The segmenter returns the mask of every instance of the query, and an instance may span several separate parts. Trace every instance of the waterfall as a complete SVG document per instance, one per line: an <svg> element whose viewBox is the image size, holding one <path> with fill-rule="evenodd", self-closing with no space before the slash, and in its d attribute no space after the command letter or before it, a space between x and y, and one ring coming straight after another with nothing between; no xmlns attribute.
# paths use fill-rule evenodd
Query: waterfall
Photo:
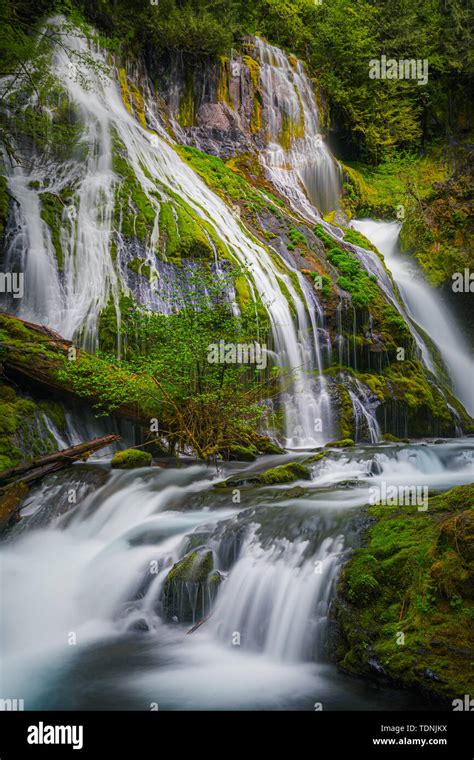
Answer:
<svg viewBox="0 0 474 760"><path fill-rule="evenodd" d="M267 171L271 181L288 200L295 209L311 220L319 218L316 208L323 214L338 208L341 185L341 169L325 145L320 131L317 106L313 89L302 62L295 59L290 60L284 52L258 38L253 38L253 52L259 63L264 127L267 144L265 149L260 155L260 159Z"/></svg>
<svg viewBox="0 0 474 760"><path fill-rule="evenodd" d="M355 700L347 681L341 681L324 657L329 634L328 613L336 578L351 542L353 509L368 503L370 489L393 484L428 487L430 494L472 480L474 471L474 440L439 444L388 444L332 453L317 463L317 476L297 500L279 486L255 508L254 493L246 504L230 505L228 496L213 488L212 473L202 465L174 468L152 468L112 473L101 465L76 466L63 479L57 474L31 491L20 523L0 543L3 590L0 601L0 627L2 695L21 695L25 700L25 709L104 709L115 705L148 711L151 702L158 702L161 709L251 709L294 705L308 710L324 698L325 707L339 709L378 705L383 693L362 692ZM204 547L211 551L223 578L207 621L189 636L190 623L166 619L159 604L166 575L190 548ZM71 486L77 489L77 505L67 504ZM358 487L346 488L349 480ZM392 694L386 700L393 707Z"/></svg>
<svg viewBox="0 0 474 760"><path fill-rule="evenodd" d="M48 324L68 338L81 338L87 348L96 349L99 313L111 297L119 317L120 280L112 257L112 231L118 179L112 168L113 139L118 139L125 149L129 166L158 216L161 200L178 197L208 224L233 258L247 270L269 315L278 362L283 369L285 429L286 444L291 447L308 447L330 439L332 427L331 404L324 377L314 377L320 365L319 337L314 314L315 295L310 296L303 275L282 261L281 271L276 268L267 249L248 233L226 204L181 160L159 122L150 103L145 106L150 129L146 129L126 110L115 78L104 75L105 55L93 53L100 74L85 69L79 55L89 52L85 40L78 36L67 36L67 46L80 54L73 57L63 48L55 50L52 70L59 85L77 112L87 156L87 161L71 160L58 168L57 177L49 168L37 166L29 173L13 167L9 179L9 189L16 202L17 222L7 254L7 265L13 269L24 267L26 296L18 310L19 316ZM63 270L60 274L50 233L41 217L38 198L42 187L55 194L72 178L76 189L62 217L60 236L64 253ZM122 243L119 239L117 259L122 256ZM156 223L152 245L160 234ZM286 298L289 291L294 315Z"/></svg>
<svg viewBox="0 0 474 760"><path fill-rule="evenodd" d="M373 399L369 398L369 393L367 388L355 377L346 376L345 382L352 404L355 423L354 441L369 439L371 443L375 443L380 439L381 431L375 415L375 411L377 404Z"/></svg>
<svg viewBox="0 0 474 760"><path fill-rule="evenodd" d="M455 321L439 294L427 284L415 261L410 256L401 254L398 243L400 225L396 222L379 222L371 220L352 221L353 226L367 237L378 249L383 254L385 262L395 281L409 317L427 334L438 350L451 380L453 391L470 414L474 415L474 395L472 381L474 374L474 361ZM437 375L436 365L429 356L429 350L424 344L424 357L429 368Z"/></svg>
<svg viewBox="0 0 474 760"><path fill-rule="evenodd" d="M327 620L328 605L344 542L343 536L334 535L322 541L317 551L311 559L304 558L308 542L291 542L286 539L275 540L269 549L263 548L252 532L241 551L241 555L228 579L225 590L217 602L210 627L222 642L231 642L233 632L238 631L248 648L262 652L276 660L297 661L311 657L315 644ZM321 657L321 648L317 647L316 655Z"/></svg>
<svg viewBox="0 0 474 760"><path fill-rule="evenodd" d="M24 272L25 292L16 311L19 316L28 320L47 324L69 339L81 336L83 347L93 351L97 349L97 326L100 313L112 292L118 310L119 282L110 253L116 182L111 167L111 136L106 122L87 105L87 98L98 101L97 96L77 85L76 94L83 93L73 104L79 108L82 128L79 143L85 159L58 164L33 153L31 162L10 165L9 190L15 201L13 223L7 235L5 264L8 269ZM41 208L43 193L58 197L68 182L76 188L68 203L63 204L59 237L63 261L59 266L50 228L42 217ZM74 65L63 51L53 65L58 82L64 84L72 75L79 76L79 71L73 72Z"/></svg>

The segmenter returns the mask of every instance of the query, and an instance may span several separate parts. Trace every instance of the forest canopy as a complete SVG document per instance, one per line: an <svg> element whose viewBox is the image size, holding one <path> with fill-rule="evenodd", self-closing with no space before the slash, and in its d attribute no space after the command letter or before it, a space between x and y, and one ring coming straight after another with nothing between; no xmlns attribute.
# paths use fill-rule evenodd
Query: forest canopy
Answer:
<svg viewBox="0 0 474 760"><path fill-rule="evenodd" d="M2 0L0 50L4 73L14 73L36 54L32 36L37 25L50 15L61 12L92 24L108 41L108 47L119 51L124 57L143 56L148 62L175 55L191 59L193 64L215 58L237 48L245 34L257 34L305 60L330 104L332 124L336 124L340 140L353 154L376 164L398 147L419 146L436 135L456 137L467 129L472 103L473 57L470 35L473 11L461 0L377 0L324 0L320 4L310 0L206 0L160 0L155 4L141 0L39 0ZM426 60L429 67L428 83L421 85L415 80L369 78L369 61L384 56L397 60Z"/></svg>

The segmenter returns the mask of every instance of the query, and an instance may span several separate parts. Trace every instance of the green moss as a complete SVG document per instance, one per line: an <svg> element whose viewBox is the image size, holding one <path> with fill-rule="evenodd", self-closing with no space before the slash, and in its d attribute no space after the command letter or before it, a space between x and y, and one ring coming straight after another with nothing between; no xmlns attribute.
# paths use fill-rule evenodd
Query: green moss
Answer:
<svg viewBox="0 0 474 760"><path fill-rule="evenodd" d="M289 230L288 235L291 241L295 247L301 246L307 247L307 241L305 236L298 229L293 226L291 226Z"/></svg>
<svg viewBox="0 0 474 760"><path fill-rule="evenodd" d="M405 320L399 312L394 307L387 305L383 308L382 317L382 329L385 328L386 332L388 332L391 337L396 339L399 343L405 340L411 340L411 335L410 330Z"/></svg>
<svg viewBox="0 0 474 760"><path fill-rule="evenodd" d="M51 402L36 402L20 397L13 388L4 384L0 384L0 471L14 466L20 463L57 450L57 445L45 422L43 413L47 413L51 418L60 421L62 411L58 404ZM64 429L64 422L57 425L59 429Z"/></svg>
<svg viewBox="0 0 474 760"><path fill-rule="evenodd" d="M163 585L163 604L165 615L168 619L172 619L176 622L195 622L196 618L205 618L208 613L220 585L223 579L221 574L214 568L213 551L200 549L190 552L173 566L169 572Z"/></svg>
<svg viewBox="0 0 474 760"><path fill-rule="evenodd" d="M201 554L196 551L192 551L181 560L175 564L168 574L167 578L167 582L195 583L201 583L206 582L209 575L213 570L214 566L212 550Z"/></svg>
<svg viewBox="0 0 474 760"><path fill-rule="evenodd" d="M147 128L147 124L145 114L145 106L142 94L138 88L131 82L129 84L129 90L130 94L134 107L135 114L142 127Z"/></svg>
<svg viewBox="0 0 474 760"><path fill-rule="evenodd" d="M321 282L321 288L317 288L320 292L323 297L328 298L332 297L333 291L333 283L330 277L326 275L318 275L317 273L313 273L314 279L317 283ZM316 279L320 277L320 280Z"/></svg>
<svg viewBox="0 0 474 760"><path fill-rule="evenodd" d="M226 56L219 56L219 75L217 89L217 101L220 103L226 103L229 107L233 107L230 97L229 90L229 58Z"/></svg>
<svg viewBox="0 0 474 760"><path fill-rule="evenodd" d="M236 292L236 298L240 308L244 308L249 305L252 299L251 293L245 275L239 275L234 279L234 284Z"/></svg>
<svg viewBox="0 0 474 760"><path fill-rule="evenodd" d="M227 450L228 457L235 460L242 461L253 461L256 459L258 452L256 448L252 446L234 445Z"/></svg>
<svg viewBox="0 0 474 760"><path fill-rule="evenodd" d="M347 389L344 384L337 384L338 420L339 433L342 440L349 440L353 434L354 425L353 414L353 406L351 398Z"/></svg>
<svg viewBox="0 0 474 760"><path fill-rule="evenodd" d="M327 259L343 274L336 279L338 286L351 294L354 305L361 307L366 306L379 296L379 290L376 284L376 278L365 270L354 256L340 248L334 247L327 252Z"/></svg>
<svg viewBox="0 0 474 760"><path fill-rule="evenodd" d="M305 459L303 463L305 465L314 463L320 461L326 457L329 453L330 452L324 451L315 454Z"/></svg>
<svg viewBox="0 0 474 760"><path fill-rule="evenodd" d="M150 466L152 461L152 456L150 453L137 449L128 449L119 451L114 454L111 461L111 467L115 469L130 469Z"/></svg>
<svg viewBox="0 0 474 760"><path fill-rule="evenodd" d="M189 67L187 67L185 73L184 81L185 85L178 109L177 120L182 127L186 127L193 126L195 122L195 111L194 88L193 70Z"/></svg>
<svg viewBox="0 0 474 760"><path fill-rule="evenodd" d="M246 65L249 70L253 88L253 108L251 118L251 130L253 133L257 133L263 128L263 111L262 100L260 92L260 66L258 62L250 56L244 55L242 58L242 62Z"/></svg>
<svg viewBox="0 0 474 760"><path fill-rule="evenodd" d="M41 210L41 216L43 220L48 225L51 237L51 241L56 255L58 269L62 271L63 263L63 258L60 233L64 208L64 203L58 195L48 192L44 192L40 194Z"/></svg>
<svg viewBox="0 0 474 760"><path fill-rule="evenodd" d="M159 225L160 229L160 241L161 253L169 262L180 264L182 259L187 257L198 258L209 258L214 256L214 252L210 243L205 223L202 219L198 221L192 213L182 206L169 202L161 202L160 207Z"/></svg>
<svg viewBox="0 0 474 760"><path fill-rule="evenodd" d="M406 212L411 205L413 198L411 193L415 187L420 200L429 196L433 185L446 177L447 166L442 154L442 143L432 143L423 154L399 154L374 167L355 162L343 165L345 179L343 187L343 207L350 216L371 216L392 219L396 218L397 210L402 206Z"/></svg>
<svg viewBox="0 0 474 760"><path fill-rule="evenodd" d="M369 661L375 658L394 682L405 687L420 688L447 698L458 697L471 689L469 660L472 656L472 626L474 599L474 484L457 488L429 499L427 512L419 513L415 507L392 508L372 507L367 511L376 522L367 530L365 547L356 551L341 575L338 592L345 603L337 606L337 616L343 636L343 643L337 654L341 667L356 673L373 675Z"/></svg>
<svg viewBox="0 0 474 760"><path fill-rule="evenodd" d="M0 175L0 238L3 236L5 229L6 222L8 214L10 201L10 197L7 189L8 185L6 177Z"/></svg>
<svg viewBox="0 0 474 760"><path fill-rule="evenodd" d="M327 448L343 448L350 447L355 445L354 441L352 439L348 438L349 439L344 439L336 441L329 442L325 444L326 449Z"/></svg>
<svg viewBox="0 0 474 760"><path fill-rule="evenodd" d="M350 228L345 231L344 238L345 241L363 248L367 250L372 250L378 254L378 250L363 234L354 229Z"/></svg>
<svg viewBox="0 0 474 760"><path fill-rule="evenodd" d="M285 483L290 483L300 479L309 480L311 479L311 472L305 465L298 463L290 463L288 464L279 466L268 470L259 476L259 482L263 485L271 485Z"/></svg>
<svg viewBox="0 0 474 760"><path fill-rule="evenodd" d="M314 226L314 231L317 236L324 244L325 248L329 250L335 246L335 241L326 231L322 225L318 223Z"/></svg>
<svg viewBox="0 0 474 760"><path fill-rule="evenodd" d="M152 279L151 278L152 271L150 266L145 259L141 258L137 258L130 260L127 264L127 268L139 275L144 277L148 280Z"/></svg>
<svg viewBox="0 0 474 760"><path fill-rule="evenodd" d="M234 164L231 159L227 164L219 158L202 152L193 147L180 145L175 148L183 160L190 165L199 176L228 203L230 201L236 203L241 202L248 210L271 209L273 204L278 205L277 199L272 197L268 193L257 190L239 173L231 168Z"/></svg>
<svg viewBox="0 0 474 760"><path fill-rule="evenodd" d="M120 89L123 102L128 113L131 113L132 111L130 100L130 95L127 81L126 72L124 68L120 67L118 70L118 76Z"/></svg>
<svg viewBox="0 0 474 760"><path fill-rule="evenodd" d="M405 442L409 442L409 439L405 438L400 438L390 433L386 433L382 435L382 439L387 442L396 443Z"/></svg>
<svg viewBox="0 0 474 760"><path fill-rule="evenodd" d="M67 423L63 407L59 402L48 400L49 401L43 400L37 403L38 408L49 418L57 430L61 433L65 432L67 427Z"/></svg>
<svg viewBox="0 0 474 760"><path fill-rule="evenodd" d="M144 242L148 239L153 229L157 212L155 205L143 190L132 168L126 158L126 152L120 141L115 136L112 163L114 171L119 176L119 182L116 195L115 216L115 224L124 237L136 237Z"/></svg>

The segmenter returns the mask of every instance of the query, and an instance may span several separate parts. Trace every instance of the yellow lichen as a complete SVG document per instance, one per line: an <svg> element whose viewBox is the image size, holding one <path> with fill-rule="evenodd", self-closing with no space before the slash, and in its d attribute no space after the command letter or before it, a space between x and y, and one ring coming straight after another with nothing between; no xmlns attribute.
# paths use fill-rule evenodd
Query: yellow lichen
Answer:
<svg viewBox="0 0 474 760"><path fill-rule="evenodd" d="M143 97L139 89L132 83L130 83L129 88L133 103L136 117L142 126L146 129L147 125L144 109L144 102Z"/></svg>
<svg viewBox="0 0 474 760"><path fill-rule="evenodd" d="M126 72L124 68L119 68L118 73L120 89L123 102L127 111L131 114L132 110L130 100L130 94L128 86Z"/></svg>

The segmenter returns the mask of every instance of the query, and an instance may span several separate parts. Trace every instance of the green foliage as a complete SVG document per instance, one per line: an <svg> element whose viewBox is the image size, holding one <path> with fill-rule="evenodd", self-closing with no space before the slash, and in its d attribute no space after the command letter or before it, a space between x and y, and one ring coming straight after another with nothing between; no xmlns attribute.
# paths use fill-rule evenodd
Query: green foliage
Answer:
<svg viewBox="0 0 474 760"><path fill-rule="evenodd" d="M149 378L156 406L151 416L159 418L161 434L173 439L179 447L190 446L202 457L240 443L248 428L254 428L264 409L260 402L265 393L263 386L267 381L265 372L251 365L213 363L209 359L210 346L220 343L247 344L256 340L262 342L269 327L255 311L253 303L243 307L240 317L233 315L230 305L223 294L237 272L228 272L228 281L217 280L203 269L189 276L189 291L184 299L177 302L174 312L169 315L147 312L133 307L124 313L123 329L127 336L123 360L111 379L107 374L107 368L115 363L111 356L104 356L104 366L94 367L94 375L81 369L82 362L68 370L75 391L81 395L101 396L107 409L122 403L133 403L140 388L135 386L134 378Z"/></svg>
<svg viewBox="0 0 474 760"><path fill-rule="evenodd" d="M365 159L377 164L396 150L448 129L462 130L468 121L474 64L469 35L473 8L459 0L443 3L427 0L422 10L416 0L381 0L376 5L360 0L333 0L316 5L313 0L257 0L250 4L245 0L161 0L156 6L137 0L100 1L70 0L65 9L73 22L81 24L81 15L108 38L107 48L121 51L123 56L138 55L166 59L171 55L180 57L190 64L223 56L240 45L243 34L256 33L304 59L318 76L318 82L328 97L344 143ZM37 86L36 76L27 65L32 59L44 75L50 31L42 34L37 42L33 35L41 20L57 11L55 0L46 0L33 4L31 0L2 0L1 12L0 52L7 74L28 70L31 88ZM430 79L421 87L416 80L369 79L369 61L383 55L396 59L428 59ZM188 92L183 114L185 124L193 124L192 92ZM253 127L260 128L258 112Z"/></svg>
<svg viewBox="0 0 474 760"><path fill-rule="evenodd" d="M345 180L343 188L343 204L346 211L350 216L374 216L380 218L394 219L400 207L403 207L404 215L408 215L414 201L421 202L432 194L433 184L445 179L448 168L443 152L443 145L438 141L433 141L421 151L411 150L399 150L396 155L388 156L375 167L357 162L347 162L344 166Z"/></svg>

